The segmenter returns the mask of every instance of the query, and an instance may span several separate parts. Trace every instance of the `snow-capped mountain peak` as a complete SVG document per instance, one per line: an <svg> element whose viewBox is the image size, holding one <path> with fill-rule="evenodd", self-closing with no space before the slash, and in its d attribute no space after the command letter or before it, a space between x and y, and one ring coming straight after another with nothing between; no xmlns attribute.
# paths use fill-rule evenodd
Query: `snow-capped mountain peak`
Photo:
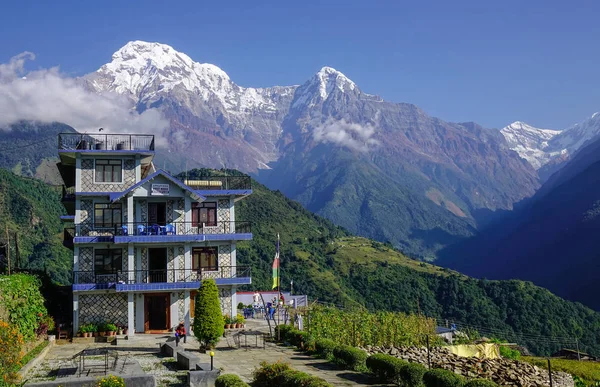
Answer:
<svg viewBox="0 0 600 387"><path fill-rule="evenodd" d="M561 132L557 130L536 128L522 121L516 121L502 129L501 131L510 148L518 153L520 157L526 160L536 169L538 169L548 162L553 156L547 152L549 141Z"/></svg>
<svg viewBox="0 0 600 387"><path fill-rule="evenodd" d="M144 90L156 83L160 83L160 90L169 91L177 86L181 86L189 91L200 92L204 89L225 91L230 89L232 85L228 75L217 66L195 62L187 55L178 51L167 45L159 43L152 43L140 41L131 41L113 54L111 62L104 65L97 71L98 79L94 81L94 85L97 89L115 91L122 94L127 93L137 96ZM106 82L106 77L111 78L111 82Z"/></svg>
<svg viewBox="0 0 600 387"><path fill-rule="evenodd" d="M319 103L325 102L336 89L342 92L349 92L360 91L355 83L339 71L331 67L324 66L304 84L298 87L292 108L311 107Z"/></svg>
<svg viewBox="0 0 600 387"><path fill-rule="evenodd" d="M356 84L342 73L331 67L325 66L320 71L316 73L313 79L317 81L319 85L319 92L322 99L325 100L334 88L339 88L342 92L346 90L353 90L356 88Z"/></svg>

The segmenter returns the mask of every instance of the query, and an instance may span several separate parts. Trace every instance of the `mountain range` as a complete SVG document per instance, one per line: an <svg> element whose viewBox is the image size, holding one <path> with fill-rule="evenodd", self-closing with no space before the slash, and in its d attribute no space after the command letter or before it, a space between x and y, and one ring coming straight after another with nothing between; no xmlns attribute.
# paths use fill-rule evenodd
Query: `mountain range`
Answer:
<svg viewBox="0 0 600 387"><path fill-rule="evenodd" d="M271 188L280 190L312 211L324 216L356 234L391 243L408 254L432 260L440 249L474 234L497 214L512 209L514 204L533 195L540 185L599 130L595 118L563 131L540 129L518 122L499 131L471 123L452 123L430 116L418 107L407 103L393 103L363 91L350 78L330 67L324 67L301 85L255 88L239 86L221 69L212 64L200 63L165 44L131 41L113 54L111 62L76 80L92 93L115 93L124 98L140 113L150 109L159 109L169 123L164 131L157 132L157 165L174 172L196 167L235 168L251 174ZM0 131L0 138L11 135Z"/></svg>
<svg viewBox="0 0 600 387"><path fill-rule="evenodd" d="M236 85L224 71L213 65L198 63L167 45L135 41L127 44L114 54L111 62L82 78L89 88L99 93L114 92L127 97L139 112L158 107L168 119L171 125L162 135L166 141L158 159L167 169L180 170L195 166L236 168L255 175L259 180L299 201L308 208L361 235L390 242L410 254L432 258L436 250L450 243L473 234L479 222L496 209L511 209L513 203L532 195L540 185L534 168L510 149L500 132L471 123L450 123L430 116L413 104L388 102L377 96L363 92L352 80L333 68L324 67L300 86L278 86L266 88L247 88Z"/></svg>

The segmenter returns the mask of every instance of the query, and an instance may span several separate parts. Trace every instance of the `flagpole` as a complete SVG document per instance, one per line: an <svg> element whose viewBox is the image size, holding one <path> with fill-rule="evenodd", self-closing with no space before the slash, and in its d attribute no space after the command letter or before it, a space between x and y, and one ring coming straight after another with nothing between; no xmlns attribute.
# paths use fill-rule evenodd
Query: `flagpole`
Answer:
<svg viewBox="0 0 600 387"><path fill-rule="evenodd" d="M281 308L280 310L279 305L281 298L281 291L280 287L281 281L281 262L280 245L280 241L279 232L277 235L277 251L278 261L279 261L277 269L278 273L277 278L278 291L277 306L276 311L277 309L277 316L278 336L278 340L279 342L281 338L280 335L280 320Z"/></svg>

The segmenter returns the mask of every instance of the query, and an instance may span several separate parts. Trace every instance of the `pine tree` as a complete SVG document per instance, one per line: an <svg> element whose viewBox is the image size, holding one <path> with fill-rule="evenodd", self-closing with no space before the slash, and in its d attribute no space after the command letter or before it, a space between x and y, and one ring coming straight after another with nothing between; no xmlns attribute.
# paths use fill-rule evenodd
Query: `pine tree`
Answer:
<svg viewBox="0 0 600 387"><path fill-rule="evenodd" d="M201 286L196 295L195 302L195 314L193 328L194 334L200 343L201 349L210 349L214 348L216 344L222 336L224 332L224 322L221 310L217 286L214 279L206 279L202 281Z"/></svg>

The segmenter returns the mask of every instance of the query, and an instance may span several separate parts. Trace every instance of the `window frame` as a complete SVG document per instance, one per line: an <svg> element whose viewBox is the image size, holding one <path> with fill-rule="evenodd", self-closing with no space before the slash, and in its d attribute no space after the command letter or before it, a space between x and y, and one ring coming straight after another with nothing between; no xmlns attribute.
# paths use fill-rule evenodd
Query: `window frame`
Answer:
<svg viewBox="0 0 600 387"><path fill-rule="evenodd" d="M211 223L208 222L204 224L207 227L216 227L218 224L217 216L218 210L218 203L215 201L210 201L208 202L196 202L192 203L192 227L200 227L201 224L200 219L201 218L200 214L202 209L207 209L207 218L211 218L208 214L210 210L214 210L214 221ZM209 207L205 205L211 205Z"/></svg>
<svg viewBox="0 0 600 387"><path fill-rule="evenodd" d="M113 229L115 226L120 227L123 223L123 207L121 203L103 203L99 202L92 205L94 206L93 213L93 226L95 230L100 229ZM112 223L109 225L103 222L102 225L99 225L96 220L97 218L96 213L98 205L104 205L109 206L100 210L104 211L109 210L113 211L111 215ZM114 211L117 209L112 206L119 206L118 210L120 214L118 223L114 223ZM104 215L101 217L104 219Z"/></svg>
<svg viewBox="0 0 600 387"><path fill-rule="evenodd" d="M219 261L218 246L212 246L208 247L192 247L192 271L208 271L217 272L219 269ZM195 265L195 261L194 257L197 251L200 255L202 250L210 250L214 251L214 266L206 266L202 267L202 257L203 256L199 255L197 265Z"/></svg>
<svg viewBox="0 0 600 387"><path fill-rule="evenodd" d="M123 184L124 164L122 159L112 159L108 158L106 159L94 159L94 169L93 174L94 184ZM118 165L116 163L112 164L110 162L120 162L120 181L97 181L97 174L98 162L105 162L106 160L107 164L99 164L102 166L113 166L113 170L111 175L114 175L114 167ZM104 176L106 172L103 170L102 176Z"/></svg>
<svg viewBox="0 0 600 387"><path fill-rule="evenodd" d="M94 249L94 263L93 261L94 274L97 275L115 274L122 271L123 259L123 254L122 249ZM106 261L106 258L110 258L110 268L111 269L107 270L103 267L107 266L104 263L101 265L102 269L98 270L97 260L99 255L103 257L103 262ZM115 265L115 261L118 261L119 265ZM114 258L118 255L117 259Z"/></svg>

